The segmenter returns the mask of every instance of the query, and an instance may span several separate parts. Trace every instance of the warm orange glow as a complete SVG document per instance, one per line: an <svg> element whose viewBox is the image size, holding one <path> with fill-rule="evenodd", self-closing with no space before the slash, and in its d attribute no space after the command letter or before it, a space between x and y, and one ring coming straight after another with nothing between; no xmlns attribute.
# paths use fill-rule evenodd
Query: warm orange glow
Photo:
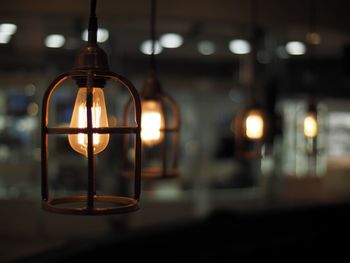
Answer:
<svg viewBox="0 0 350 263"><path fill-rule="evenodd" d="M108 121L104 93L102 88L93 87L93 103L91 111L92 111L92 126L95 128L104 127L108 127ZM87 88L79 88L76 98L70 125L71 128L87 128L87 113L86 100ZM81 133L77 134L69 134L68 137L70 145L74 150L83 155L87 156L88 135ZM97 154L104 150L107 146L109 141L109 134L99 134L93 133L93 153Z"/></svg>
<svg viewBox="0 0 350 263"><path fill-rule="evenodd" d="M304 121L304 135L309 138L313 138L317 136L318 130L318 126L315 114L311 113L308 113L305 118Z"/></svg>
<svg viewBox="0 0 350 263"><path fill-rule="evenodd" d="M261 115L258 111L250 111L247 116L245 120L245 135L250 139L257 140L262 138L263 137L264 123L263 119Z"/></svg>
<svg viewBox="0 0 350 263"><path fill-rule="evenodd" d="M147 100L142 102L141 128L141 138L144 145L151 146L155 145L159 143L163 140L164 136L163 132L161 130L164 126L164 115L161 106L160 102L153 100Z"/></svg>

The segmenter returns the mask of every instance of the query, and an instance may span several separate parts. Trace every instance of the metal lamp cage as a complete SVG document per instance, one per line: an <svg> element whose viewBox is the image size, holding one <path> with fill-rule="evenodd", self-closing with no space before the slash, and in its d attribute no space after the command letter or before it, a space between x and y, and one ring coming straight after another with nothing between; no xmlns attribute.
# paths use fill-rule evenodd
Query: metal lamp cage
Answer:
<svg viewBox="0 0 350 263"><path fill-rule="evenodd" d="M159 129L160 135L163 139L156 145L152 146L147 146L142 138L142 162L141 175L142 179L162 179L175 178L179 176L178 165L178 157L180 122L180 114L179 109L176 103L172 98L161 91L151 96L143 96L141 92L141 105L150 101L157 101L161 106L161 113L164 117L164 125ZM132 102L130 101L127 105L124 112L124 125L129 125L133 112ZM123 173L126 177L132 175L131 164L130 159L125 159L125 169ZM129 156L125 153L129 152L131 144L130 143L129 137L125 137L126 139L124 146L125 154L122 156Z"/></svg>
<svg viewBox="0 0 350 263"><path fill-rule="evenodd" d="M66 214L89 215L96 215L126 213L137 210L139 205L141 182L141 141L140 134L141 112L141 105L139 96L134 86L125 78L113 72L102 70L97 70L90 69L86 70L74 70L59 76L53 81L44 94L42 108L41 131L41 153L42 205L43 209L53 212ZM54 135L77 134L82 133L87 135L87 179L88 183L86 195L74 195L57 197L51 198L49 194L49 186L48 182L49 174L48 168L49 152L49 136ZM134 177L133 191L132 196L100 195L96 192L95 158L93 150L93 134L120 134L124 136L133 136L134 157L134 169L130 172ZM93 91L94 81L103 79L115 81L128 90L130 97L130 106L132 105L134 109L133 115L135 126L128 125L120 127L93 127L91 110L93 99ZM86 81L87 92L86 99L86 115L87 123L86 128L54 127L49 127L49 108L51 96L56 89L58 89L63 82L70 79L76 80L78 79Z"/></svg>
<svg viewBox="0 0 350 263"><path fill-rule="evenodd" d="M310 157L314 156L315 157L323 151L325 147L323 141L327 141L321 137L325 136L325 115L326 114L324 105L322 105L316 98L310 97L306 102L306 104L303 103L302 105L298 106L296 116L297 135L296 142L296 150L303 154L305 154ZM304 121L306 116L313 116L316 122L317 128L316 126L317 131L316 135L312 137L309 137L304 134Z"/></svg>
<svg viewBox="0 0 350 263"><path fill-rule="evenodd" d="M262 157L262 147L267 137L268 127L268 122L265 112L261 108L257 106L248 107L240 111L235 118L232 124L232 128L234 133L235 143L235 154L237 158L253 159L257 159ZM247 137L244 133L246 129L246 123L245 121L251 111L258 113L261 118L262 118L263 122L263 134L261 138L257 139L251 139Z"/></svg>

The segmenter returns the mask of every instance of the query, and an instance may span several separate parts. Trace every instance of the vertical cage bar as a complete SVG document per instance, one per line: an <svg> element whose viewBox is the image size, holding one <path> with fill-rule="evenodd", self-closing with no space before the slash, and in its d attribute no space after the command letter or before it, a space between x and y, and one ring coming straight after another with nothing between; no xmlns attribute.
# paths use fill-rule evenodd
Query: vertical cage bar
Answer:
<svg viewBox="0 0 350 263"><path fill-rule="evenodd" d="M50 89L53 89L55 83L53 83L45 93L43 99L42 107L41 128L41 188L42 200L47 201L48 201L49 196L48 191L48 136L47 132L48 118L48 101L50 97Z"/></svg>
<svg viewBox="0 0 350 263"><path fill-rule="evenodd" d="M42 104L41 127L41 192L43 201L47 202L49 198L48 179L48 135L47 131L48 123L48 115L50 98L52 93L57 87L59 84L68 78L69 73L64 73L59 76L53 81L45 92L43 97Z"/></svg>
<svg viewBox="0 0 350 263"><path fill-rule="evenodd" d="M169 132L167 131L161 131L162 134L163 132L163 142L161 142L161 144L162 160L161 177L166 177L168 173L167 172L167 161L168 157L167 146L167 141L169 134ZM168 127L168 118L165 105L164 99L161 97L160 101L161 103L161 108L164 118L164 127L161 128L164 128Z"/></svg>
<svg viewBox="0 0 350 263"><path fill-rule="evenodd" d="M95 184L95 167L94 163L93 142L93 130L92 132L93 124L92 116L93 96L93 77L92 72L89 72L87 78L87 85L86 104L87 112L86 110L87 118L87 126L88 132L87 136L88 140L87 150L88 164L88 191L87 206L90 210L94 208L94 197L96 193Z"/></svg>
<svg viewBox="0 0 350 263"><path fill-rule="evenodd" d="M171 140L171 147L173 150L173 154L172 158L171 169L176 170L178 166L178 157L179 147L180 119L180 113L176 103L175 100L168 96L165 96L165 100L170 104L173 115L174 120L173 125L169 126L174 129L173 131L169 132Z"/></svg>
<svg viewBox="0 0 350 263"><path fill-rule="evenodd" d="M41 169L42 173L41 188L42 199L45 201L49 200L48 199L48 157L47 159L48 153L48 135L46 131L46 127L42 124L41 131L42 132L41 139Z"/></svg>
<svg viewBox="0 0 350 263"><path fill-rule="evenodd" d="M123 151L122 149L123 155L122 157L123 165L122 167L127 170L128 170L129 166L129 158L128 151L130 147L130 134L124 134L123 137ZM132 103L132 99L130 99L126 105L123 112L123 124L125 127L130 126L130 122L129 119Z"/></svg>
<svg viewBox="0 0 350 263"><path fill-rule="evenodd" d="M135 137L135 179L134 177L135 183L135 190L134 197L137 201L138 200L140 199L141 187L141 146L141 142L140 129L136 132Z"/></svg>

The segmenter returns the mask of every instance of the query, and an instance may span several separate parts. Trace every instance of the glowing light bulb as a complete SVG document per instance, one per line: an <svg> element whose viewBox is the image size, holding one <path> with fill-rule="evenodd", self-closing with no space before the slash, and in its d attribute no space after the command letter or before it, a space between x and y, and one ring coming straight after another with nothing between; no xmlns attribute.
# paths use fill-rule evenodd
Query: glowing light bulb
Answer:
<svg viewBox="0 0 350 263"><path fill-rule="evenodd" d="M92 111L92 124L93 128L108 127L108 121L106 108L104 94L102 88L94 87L93 90L93 99L91 111ZM87 128L87 109L86 100L87 88L83 87L79 89L76 98L70 125L71 128ZM80 133L76 134L69 134L68 137L70 145L74 150L83 155L87 157L88 145L88 138L87 134ZM97 154L104 150L107 146L109 141L109 134L101 134L93 133L93 153Z"/></svg>
<svg viewBox="0 0 350 263"><path fill-rule="evenodd" d="M163 140L164 136L163 132L161 130L164 126L164 115L162 111L161 103L153 100L147 100L142 102L141 128L141 137L143 144L149 146L153 146L159 143Z"/></svg>
<svg viewBox="0 0 350 263"><path fill-rule="evenodd" d="M304 121L304 135L309 138L313 138L317 136L318 130L318 126L315 114L311 113L308 113L305 118Z"/></svg>
<svg viewBox="0 0 350 263"><path fill-rule="evenodd" d="M259 112L254 111L250 111L245 121L245 135L250 139L255 139L253 140L261 139L263 136L264 122L262 117L259 113Z"/></svg>

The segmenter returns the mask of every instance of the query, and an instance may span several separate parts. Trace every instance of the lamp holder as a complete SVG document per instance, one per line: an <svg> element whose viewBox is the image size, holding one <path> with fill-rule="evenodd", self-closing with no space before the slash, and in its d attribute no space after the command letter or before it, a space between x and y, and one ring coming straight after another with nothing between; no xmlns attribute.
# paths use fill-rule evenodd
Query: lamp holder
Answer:
<svg viewBox="0 0 350 263"><path fill-rule="evenodd" d="M96 12L96 0L91 0L90 9L90 14L88 28L88 41L86 46L81 49L76 59L75 65L74 69L87 71L91 70L100 71L110 71L107 55L104 50L99 47L97 43L97 29L98 31ZM94 79L93 86L98 87L104 87L106 81L103 77L99 79ZM76 81L79 87L87 87L86 78L77 78Z"/></svg>
<svg viewBox="0 0 350 263"><path fill-rule="evenodd" d="M307 112L311 113L315 113L316 115L317 111L317 102L315 98L314 97L310 97L308 100L307 107Z"/></svg>
<svg viewBox="0 0 350 263"><path fill-rule="evenodd" d="M160 95L164 94L163 93L163 89L162 91L161 85L158 79L157 79L155 71L152 68L149 72L148 77L145 79L141 93L142 98L146 99L159 99Z"/></svg>

